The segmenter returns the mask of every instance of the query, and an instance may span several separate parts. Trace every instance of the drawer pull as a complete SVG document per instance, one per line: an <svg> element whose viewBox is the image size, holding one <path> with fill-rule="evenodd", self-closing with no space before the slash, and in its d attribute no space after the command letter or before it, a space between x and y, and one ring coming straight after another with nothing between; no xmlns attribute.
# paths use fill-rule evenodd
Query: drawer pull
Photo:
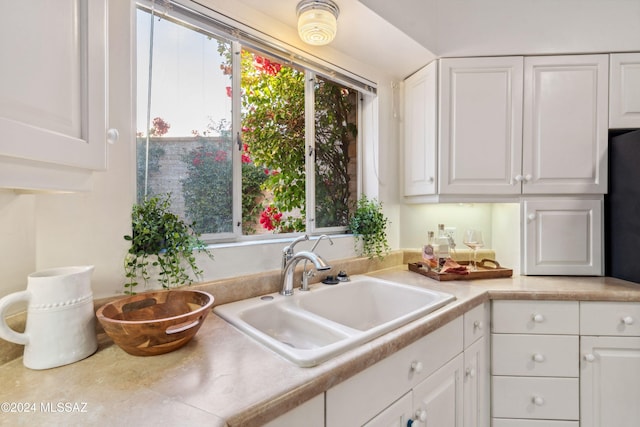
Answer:
<svg viewBox="0 0 640 427"><path fill-rule="evenodd" d="M418 409L416 412L414 417L421 422L425 422L427 418L427 415L426 410Z"/></svg>
<svg viewBox="0 0 640 427"><path fill-rule="evenodd" d="M465 372L465 375L470 378L474 378L476 373L474 368L467 368Z"/></svg>
<svg viewBox="0 0 640 427"><path fill-rule="evenodd" d="M539 353L536 353L532 355L532 360L536 362L541 363L545 361L545 356Z"/></svg>
<svg viewBox="0 0 640 427"><path fill-rule="evenodd" d="M633 324L634 322L634 321L633 317L629 316L624 316L626 317L622 317L621 322L622 323L628 326Z"/></svg>
<svg viewBox="0 0 640 427"><path fill-rule="evenodd" d="M483 322L478 320L475 320L473 324L474 329L481 330L483 329Z"/></svg>
<svg viewBox="0 0 640 427"><path fill-rule="evenodd" d="M544 398L543 398L539 396L536 396L532 397L532 403L536 405L537 406L541 406L545 404Z"/></svg>
<svg viewBox="0 0 640 427"><path fill-rule="evenodd" d="M532 320L537 323L540 323L544 321L545 319L543 315L541 314L533 314L532 316Z"/></svg>
<svg viewBox="0 0 640 427"><path fill-rule="evenodd" d="M411 370L416 373L418 373L422 372L423 368L423 364L421 362L417 361L413 361L411 364Z"/></svg>
<svg viewBox="0 0 640 427"><path fill-rule="evenodd" d="M588 353L583 356L583 357L586 362L594 362L595 360L595 355L591 354L592 353Z"/></svg>

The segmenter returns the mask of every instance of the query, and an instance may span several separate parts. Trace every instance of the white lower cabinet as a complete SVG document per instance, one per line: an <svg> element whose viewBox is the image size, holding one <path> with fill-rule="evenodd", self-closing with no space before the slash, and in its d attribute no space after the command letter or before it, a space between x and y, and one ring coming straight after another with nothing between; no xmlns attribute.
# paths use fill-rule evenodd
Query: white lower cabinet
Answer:
<svg viewBox="0 0 640 427"><path fill-rule="evenodd" d="M493 426L555 426L554 422L567 421L578 422L580 413L579 382L579 337L579 303L568 301L494 301L492 316L492 410ZM532 421L539 420L544 423L522 424L522 420Z"/></svg>
<svg viewBox="0 0 640 427"><path fill-rule="evenodd" d="M372 425L381 425L373 418L380 414L384 420L391 419L406 425L409 420L401 409L397 412L397 416L392 415L390 407L403 396L414 391L421 382L429 379L458 355L463 352L463 318L459 317L412 344L402 349L365 370L330 389L326 393L326 427L359 426L371 421ZM462 414L461 401L459 406L454 409ZM452 427L462 426L462 424L451 424ZM461 376L462 366L456 375ZM447 386L450 380L445 374ZM448 427L447 423L439 427ZM429 424L414 424L424 426ZM410 412L415 415L415 410Z"/></svg>
<svg viewBox="0 0 640 427"><path fill-rule="evenodd" d="M332 388L326 392L326 426L349 426L386 427L394 426L459 427L489 427L489 384L488 343L485 331L489 321L489 304L485 303L473 309L414 343Z"/></svg>
<svg viewBox="0 0 640 427"><path fill-rule="evenodd" d="M581 427L637 427L640 422L640 303L584 302L581 305L581 382L580 386L581 404Z"/></svg>

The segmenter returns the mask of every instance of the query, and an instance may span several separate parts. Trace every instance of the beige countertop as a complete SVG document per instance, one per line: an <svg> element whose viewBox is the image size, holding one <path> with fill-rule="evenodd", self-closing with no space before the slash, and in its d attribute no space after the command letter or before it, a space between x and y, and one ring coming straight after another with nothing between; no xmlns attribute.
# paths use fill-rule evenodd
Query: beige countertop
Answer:
<svg viewBox="0 0 640 427"><path fill-rule="evenodd" d="M124 352L102 333L99 338L99 350L87 359L62 367L40 371L24 368L21 357L0 366L0 425L29 426L126 424L133 425L176 425L185 426L214 425L245 426L260 425L289 410L413 342L488 299L542 299L620 301L640 301L640 285L605 277L517 277L486 280L439 282L409 271L405 264L371 273L379 277L452 293L458 299L435 312L315 367L300 368L243 334L214 314L210 314L195 338L186 346L172 353L150 357L135 357Z"/></svg>

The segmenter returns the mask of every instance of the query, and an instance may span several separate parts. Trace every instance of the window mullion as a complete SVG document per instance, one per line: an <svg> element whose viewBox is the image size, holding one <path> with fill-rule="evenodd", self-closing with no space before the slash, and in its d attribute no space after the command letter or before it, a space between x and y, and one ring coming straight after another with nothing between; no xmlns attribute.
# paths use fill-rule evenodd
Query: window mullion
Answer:
<svg viewBox="0 0 640 427"><path fill-rule="evenodd" d="M315 168L316 151L315 140L315 73L307 70L305 73L305 165L306 183L305 190L306 206L306 228L308 232L313 233L316 227L315 184L316 179Z"/></svg>
<svg viewBox="0 0 640 427"><path fill-rule="evenodd" d="M232 137L234 141L232 152L233 194L232 200L233 204L233 216L234 226L233 228L235 236L242 236L242 168L241 157L243 145L242 146L241 103L241 51L242 47L239 42L235 41L232 44L232 80L231 84L232 90Z"/></svg>

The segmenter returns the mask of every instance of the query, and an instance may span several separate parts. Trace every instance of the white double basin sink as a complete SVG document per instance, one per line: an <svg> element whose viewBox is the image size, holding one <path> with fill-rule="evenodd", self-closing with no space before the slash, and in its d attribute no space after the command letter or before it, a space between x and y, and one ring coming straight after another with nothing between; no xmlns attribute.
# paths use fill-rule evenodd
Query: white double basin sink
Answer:
<svg viewBox="0 0 640 427"><path fill-rule="evenodd" d="M351 281L333 285L315 284L310 291L302 292L297 290L293 296L283 296L276 293L214 307L214 312L243 332L301 367L311 367L406 324L440 308L455 299L454 295L363 275L352 276Z"/></svg>

